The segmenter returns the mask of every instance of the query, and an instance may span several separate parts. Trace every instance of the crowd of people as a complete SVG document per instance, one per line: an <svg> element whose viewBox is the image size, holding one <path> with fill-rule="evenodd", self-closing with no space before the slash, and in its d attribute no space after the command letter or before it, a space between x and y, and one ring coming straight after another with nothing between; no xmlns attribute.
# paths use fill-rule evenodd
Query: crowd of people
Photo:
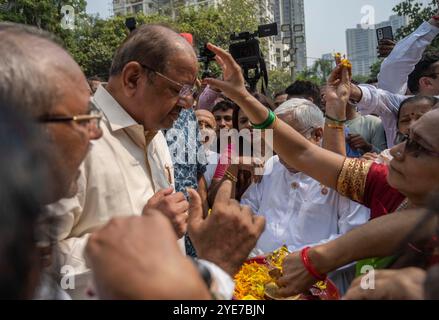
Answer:
<svg viewBox="0 0 439 320"><path fill-rule="evenodd" d="M330 278L345 299L439 299L439 230L438 226L439 158L439 54L427 48L439 33L439 20L434 17L397 44L382 43L386 55L377 80L365 85L353 82L350 67L338 61L325 86L319 87L308 81L297 81L271 97L248 88L240 67L228 52L210 43L207 48L213 52L223 74L217 78L198 79L199 67L192 37L161 25L146 24L131 32L115 52L108 79L89 78L50 33L25 25L0 22L0 111L1 187L0 299L232 299L235 285L233 278L247 259L268 255L282 247L289 249L277 282L280 296L289 297L306 291L317 282ZM374 268L374 289L364 288L364 266Z"/></svg>

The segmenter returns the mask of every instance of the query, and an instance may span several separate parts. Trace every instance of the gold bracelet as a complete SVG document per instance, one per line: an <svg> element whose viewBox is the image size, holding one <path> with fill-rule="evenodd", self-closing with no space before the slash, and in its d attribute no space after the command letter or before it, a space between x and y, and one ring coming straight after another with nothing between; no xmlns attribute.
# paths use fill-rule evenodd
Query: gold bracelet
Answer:
<svg viewBox="0 0 439 320"><path fill-rule="evenodd" d="M340 130L344 130L344 126L339 124L335 124L329 123L327 122L326 124L328 128Z"/></svg>
<svg viewBox="0 0 439 320"><path fill-rule="evenodd" d="M239 182L238 181L237 177L236 177L231 173L228 171L226 171L225 174L226 177L230 180L235 183Z"/></svg>

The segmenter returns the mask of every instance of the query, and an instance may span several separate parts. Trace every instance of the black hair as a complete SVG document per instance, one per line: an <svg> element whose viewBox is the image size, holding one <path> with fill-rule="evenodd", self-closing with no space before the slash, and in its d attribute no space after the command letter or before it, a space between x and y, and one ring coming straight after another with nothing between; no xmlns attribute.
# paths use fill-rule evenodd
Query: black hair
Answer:
<svg viewBox="0 0 439 320"><path fill-rule="evenodd" d="M318 106L321 106L322 102L321 101L321 94L320 89L317 85L310 81L298 80L297 80L285 90L286 94L288 94L289 98L292 96L299 96L309 100L310 99L312 99L314 104Z"/></svg>
<svg viewBox="0 0 439 320"><path fill-rule="evenodd" d="M435 79L437 78L437 74L434 74L435 71L432 65L439 61L439 52L426 52L418 63L415 67L414 71L409 75L408 80L408 88L412 94L418 94L420 89L419 86L419 82L422 77L429 77Z"/></svg>
<svg viewBox="0 0 439 320"><path fill-rule="evenodd" d="M213 108L212 110L212 114L216 112L217 111L222 111L224 112L231 109L234 110L236 105L236 104L231 101L227 99L217 103Z"/></svg>
<svg viewBox="0 0 439 320"><path fill-rule="evenodd" d="M435 97L431 96L417 95L419 96L416 96L410 97L401 102L398 112L397 119L397 127L399 130L399 121L401 113L401 111L406 104L410 103L414 103L422 101L426 101L429 102L432 108L439 103L439 99Z"/></svg>

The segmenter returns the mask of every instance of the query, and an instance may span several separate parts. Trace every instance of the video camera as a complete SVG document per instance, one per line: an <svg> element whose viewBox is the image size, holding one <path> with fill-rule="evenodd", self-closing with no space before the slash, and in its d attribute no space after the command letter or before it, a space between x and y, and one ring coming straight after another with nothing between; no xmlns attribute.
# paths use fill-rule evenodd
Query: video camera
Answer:
<svg viewBox="0 0 439 320"><path fill-rule="evenodd" d="M235 33L230 36L232 43L229 48L229 52L241 67L243 70L244 77L250 86L251 91L255 91L257 84L262 76L265 83L265 88L268 84L268 74L263 54L260 48L260 43L258 39L259 38L274 36L278 35L277 23L268 24L259 26L257 31L253 33L248 32L238 33L240 34ZM265 91L263 82L262 88L262 92Z"/></svg>
<svg viewBox="0 0 439 320"><path fill-rule="evenodd" d="M204 45L204 46L199 49L199 55L198 60L199 62L204 64L202 79L208 78L214 76L209 68L210 62L214 61L215 59L215 54L207 48L207 44Z"/></svg>

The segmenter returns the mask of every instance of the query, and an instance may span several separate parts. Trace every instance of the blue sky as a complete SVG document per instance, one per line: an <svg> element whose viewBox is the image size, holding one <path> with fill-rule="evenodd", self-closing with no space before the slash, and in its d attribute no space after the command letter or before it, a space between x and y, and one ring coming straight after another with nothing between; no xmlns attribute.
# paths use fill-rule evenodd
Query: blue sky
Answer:
<svg viewBox="0 0 439 320"><path fill-rule="evenodd" d="M320 58L322 54L335 52L336 51L346 52L345 29L354 27L361 22L362 17L365 15L361 13L362 7L366 5L374 6L375 14L375 21L378 23L387 19L392 14L392 8L402 0L304 0L305 6L305 11L307 42L307 52L309 59L308 63L312 63L312 58ZM99 13L101 17L107 17L109 13L110 0L89 0L87 9L91 13ZM430 2L427 0L419 0L424 3Z"/></svg>

